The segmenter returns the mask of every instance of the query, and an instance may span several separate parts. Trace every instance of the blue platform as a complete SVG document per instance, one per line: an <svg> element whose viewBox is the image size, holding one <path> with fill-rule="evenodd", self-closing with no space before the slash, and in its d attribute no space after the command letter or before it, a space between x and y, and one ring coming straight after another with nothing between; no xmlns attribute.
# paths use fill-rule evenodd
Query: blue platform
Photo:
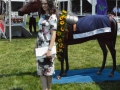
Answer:
<svg viewBox="0 0 120 90"><path fill-rule="evenodd" d="M56 70L55 73L55 75L53 77L53 82L51 83L55 84L59 84L72 83L86 83L97 82L112 81L120 81L120 73L116 71L114 73L114 77L109 77L108 75L111 71L111 69L105 69L103 70L101 75L97 75L96 72L100 69L94 68L90 69L86 69L78 70L70 70L68 71L66 76L61 78L60 80L57 80L56 77L60 72L60 70Z"/></svg>

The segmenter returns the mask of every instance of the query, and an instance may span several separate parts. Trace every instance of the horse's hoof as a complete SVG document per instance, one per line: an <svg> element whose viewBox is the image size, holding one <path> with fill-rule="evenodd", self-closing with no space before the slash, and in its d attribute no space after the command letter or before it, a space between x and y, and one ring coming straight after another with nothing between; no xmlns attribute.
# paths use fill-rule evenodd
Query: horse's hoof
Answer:
<svg viewBox="0 0 120 90"><path fill-rule="evenodd" d="M59 80L62 78L59 76L59 75L55 78Z"/></svg>
<svg viewBox="0 0 120 90"><path fill-rule="evenodd" d="M114 74L111 73L107 76L111 77L114 77Z"/></svg>
<svg viewBox="0 0 120 90"><path fill-rule="evenodd" d="M98 70L97 75L101 75L101 72L99 71Z"/></svg>
<svg viewBox="0 0 120 90"><path fill-rule="evenodd" d="M66 73L64 73L60 76L64 76L62 77L66 76Z"/></svg>

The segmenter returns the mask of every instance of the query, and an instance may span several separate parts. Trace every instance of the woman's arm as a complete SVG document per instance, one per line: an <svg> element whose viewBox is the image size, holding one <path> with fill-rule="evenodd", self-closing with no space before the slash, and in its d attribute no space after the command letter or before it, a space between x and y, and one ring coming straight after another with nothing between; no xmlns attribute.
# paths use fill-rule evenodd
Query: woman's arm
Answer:
<svg viewBox="0 0 120 90"><path fill-rule="evenodd" d="M56 31L54 30L52 30L51 37L50 44L47 51L46 56L49 58L51 58L52 54L51 52L52 48L55 43L56 35Z"/></svg>
<svg viewBox="0 0 120 90"><path fill-rule="evenodd" d="M57 24L57 19L56 15L53 15L49 18L51 27L50 29L51 31L51 36L50 43L48 48L47 55L48 57L53 55L51 53L52 48L55 43L56 36Z"/></svg>
<svg viewBox="0 0 120 90"><path fill-rule="evenodd" d="M52 30L51 34L51 38L49 48L48 50L52 49L53 45L54 45L56 37L56 31L54 30Z"/></svg>

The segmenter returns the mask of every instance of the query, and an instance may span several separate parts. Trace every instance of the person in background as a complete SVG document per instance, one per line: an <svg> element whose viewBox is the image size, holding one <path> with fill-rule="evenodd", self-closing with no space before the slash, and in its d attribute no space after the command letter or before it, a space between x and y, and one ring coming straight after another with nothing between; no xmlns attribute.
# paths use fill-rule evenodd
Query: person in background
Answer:
<svg viewBox="0 0 120 90"><path fill-rule="evenodd" d="M120 16L120 7L118 7L118 16Z"/></svg>
<svg viewBox="0 0 120 90"><path fill-rule="evenodd" d="M38 12L33 12L35 13L30 13L29 24L29 29L32 34L32 25L34 29L35 34L36 32L36 16L38 16Z"/></svg>
<svg viewBox="0 0 120 90"><path fill-rule="evenodd" d="M112 11L114 12L114 14L115 16L117 12L118 15L118 7L115 6Z"/></svg>
<svg viewBox="0 0 120 90"><path fill-rule="evenodd" d="M3 37L1 38L6 38L5 33L5 22L4 15L0 15L0 38Z"/></svg>
<svg viewBox="0 0 120 90"><path fill-rule="evenodd" d="M37 38L35 48L39 48L46 47L47 45L48 49L47 51L44 55L47 57L41 58L38 60L37 61L37 74L40 75L40 79L42 86L42 90L51 90L52 82L52 76L54 73L54 59L56 56L57 55L52 55L51 52L52 47L55 45L56 34L57 26L57 17L55 13L56 13L56 9L54 5L53 0L41 0L41 4L40 9L42 15L41 15L38 23L39 29Z"/></svg>

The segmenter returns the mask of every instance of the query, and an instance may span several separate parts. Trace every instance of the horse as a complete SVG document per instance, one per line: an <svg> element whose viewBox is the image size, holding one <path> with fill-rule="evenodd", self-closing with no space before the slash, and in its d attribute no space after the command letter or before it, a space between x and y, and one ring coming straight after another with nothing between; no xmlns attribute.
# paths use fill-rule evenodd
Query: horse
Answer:
<svg viewBox="0 0 120 90"><path fill-rule="evenodd" d="M98 76L99 75L103 72L102 71L105 67L106 60L108 51L107 48L107 46L110 52L112 57L113 63L112 71L110 72L108 76L113 77L114 77L114 72L116 69L116 49L115 49L117 34L117 21L116 23L115 19L111 18L113 19L110 19L110 22L111 32L107 33L103 33L88 37L77 39L73 39L73 25L69 24L67 24L67 28L69 32L66 32L65 36L65 40L64 45L62 56L63 57L61 61L60 59L61 65L61 70L58 76L57 75L57 79L59 79L63 76L66 75L67 71L69 70L68 55L68 46L71 45L84 43L84 42L92 40L97 40L101 49L103 54L103 58L102 65L98 71L97 72ZM32 0L28 2L28 3L18 10L18 14L21 15L27 14L31 12L35 12L38 11L40 15L40 10L39 8L41 4L40 0ZM66 70L64 70L64 60L66 63ZM59 12L56 8L57 12L56 10L56 14L58 17Z"/></svg>

